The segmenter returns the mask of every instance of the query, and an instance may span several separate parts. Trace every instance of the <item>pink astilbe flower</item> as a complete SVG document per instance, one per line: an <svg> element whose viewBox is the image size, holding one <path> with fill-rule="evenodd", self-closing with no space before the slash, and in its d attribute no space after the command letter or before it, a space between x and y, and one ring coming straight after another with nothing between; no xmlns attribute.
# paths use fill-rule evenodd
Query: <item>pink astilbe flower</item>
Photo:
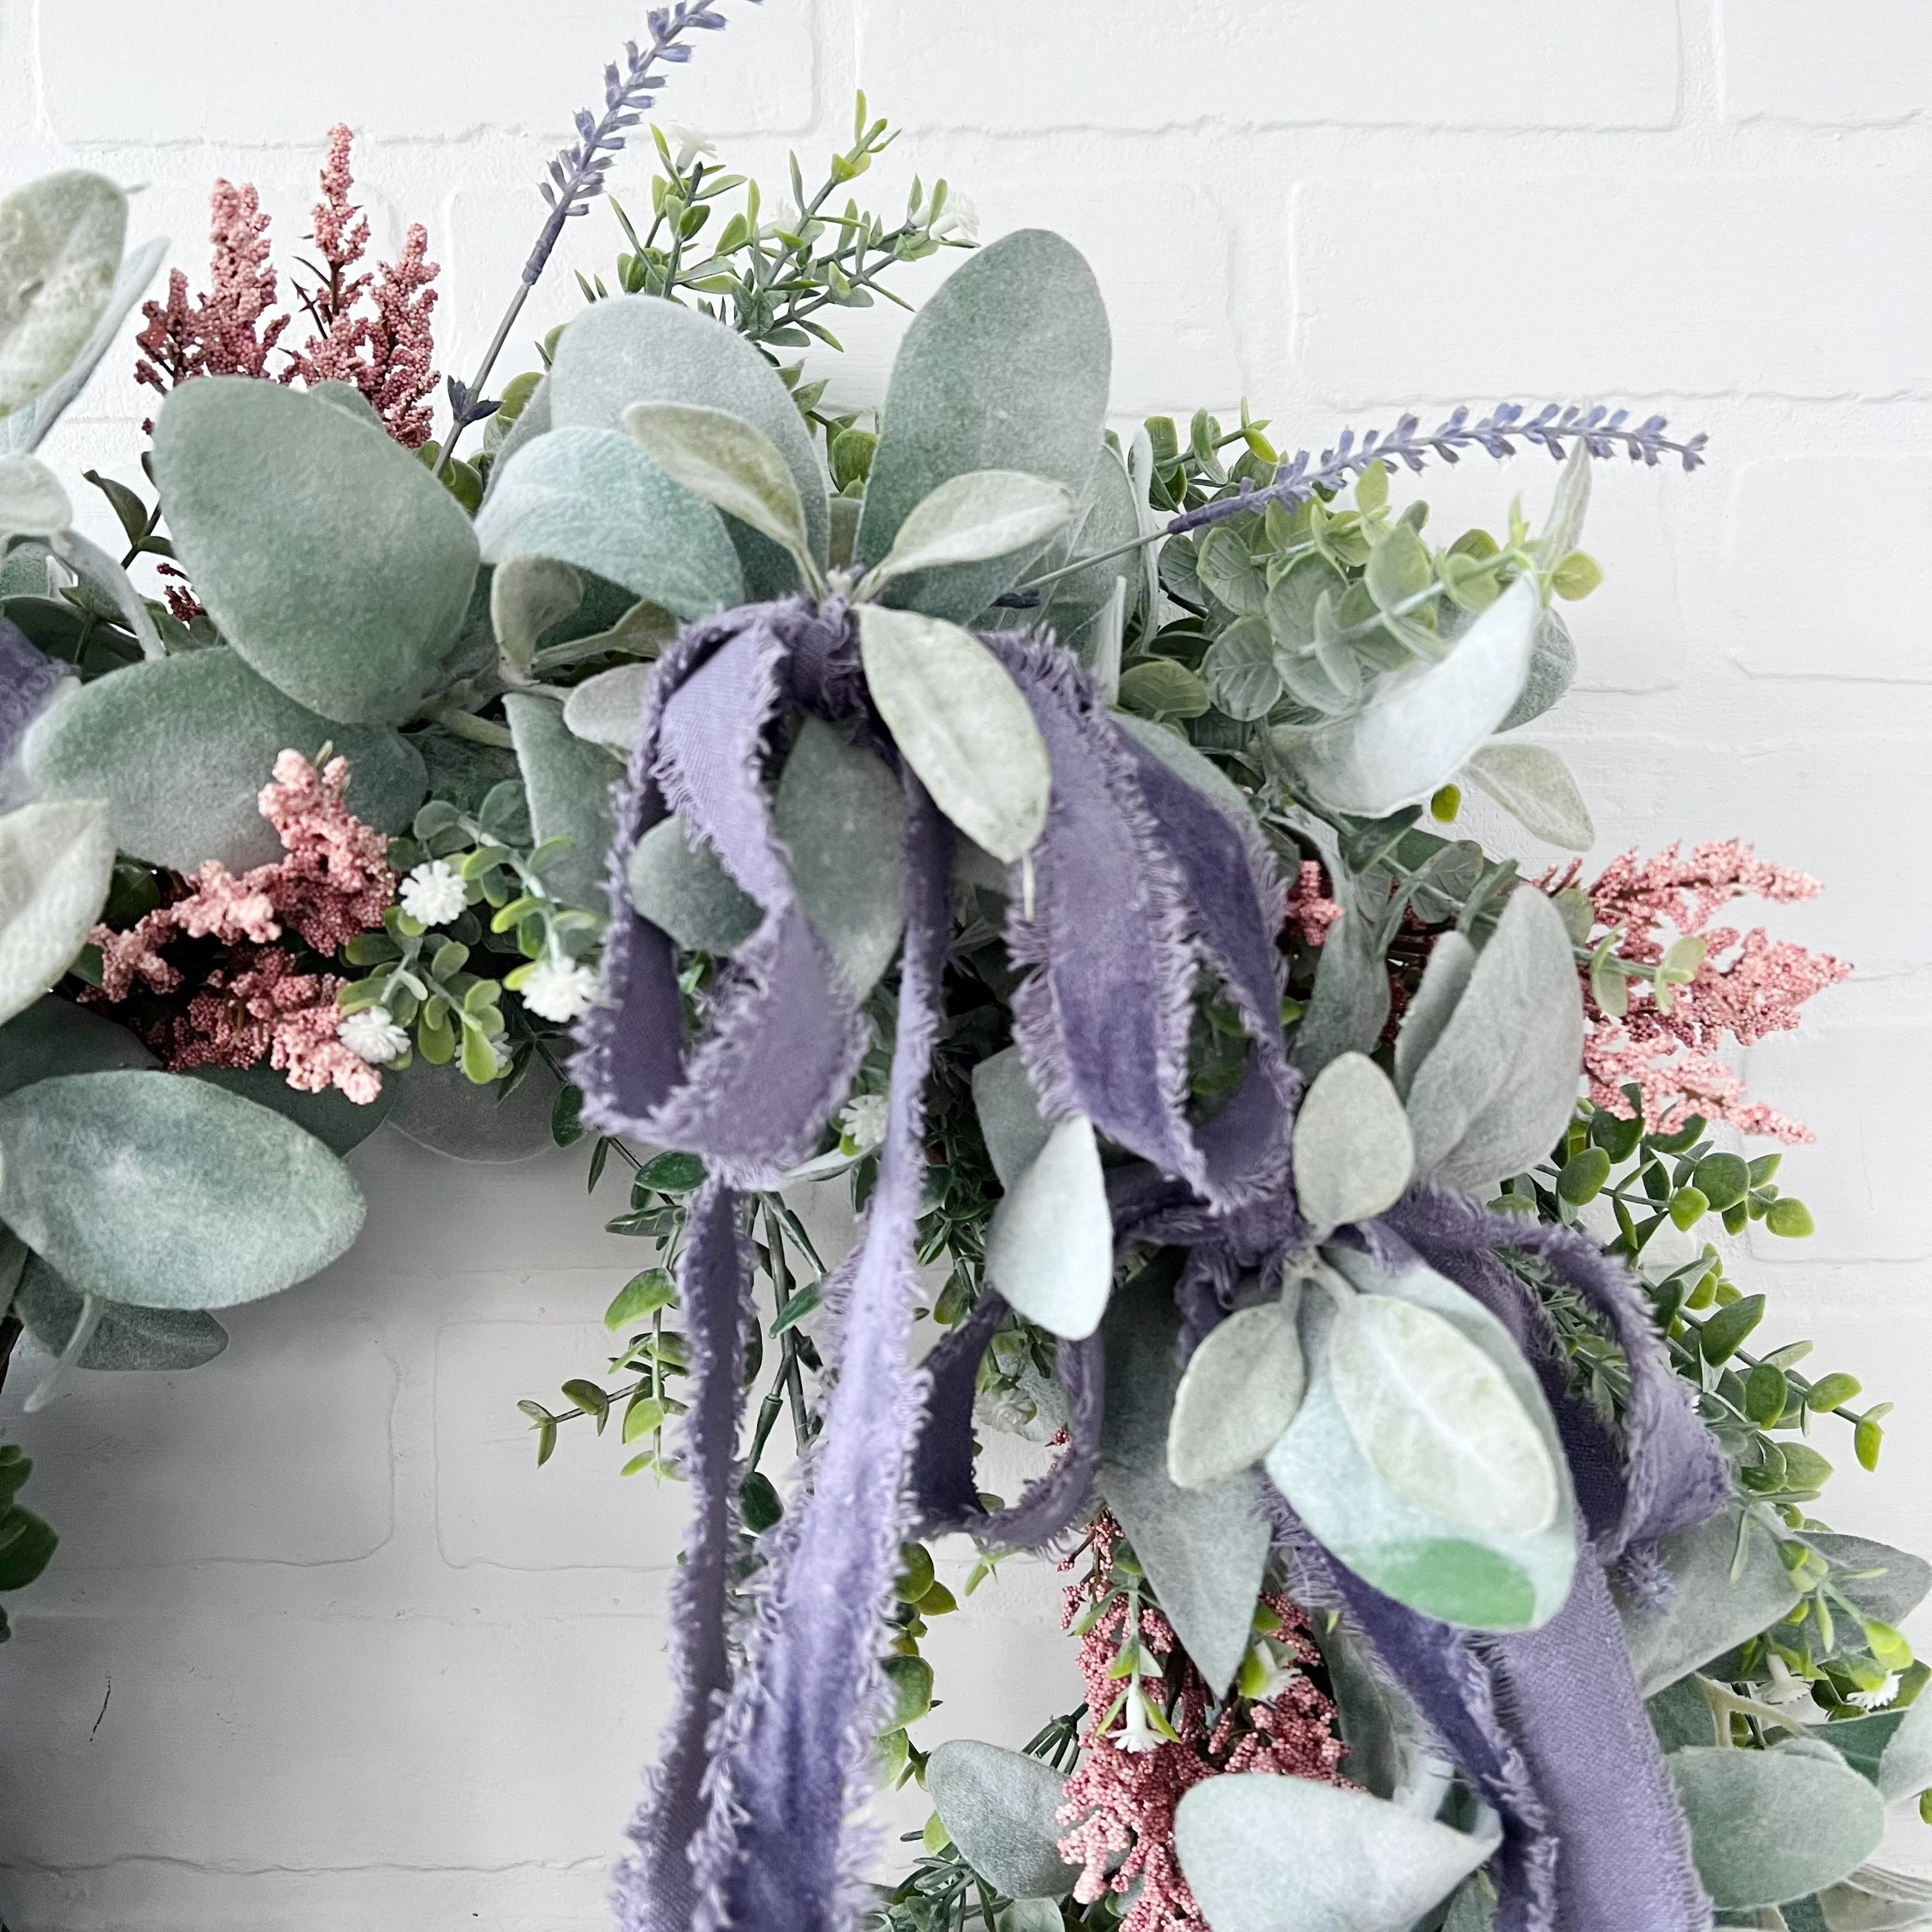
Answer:
<svg viewBox="0 0 1932 1932"><path fill-rule="evenodd" d="M1316 860L1303 860L1286 900L1285 927L1310 945L1319 946L1324 942L1329 928L1343 915L1342 906L1324 895L1322 867Z"/></svg>
<svg viewBox="0 0 1932 1932"><path fill-rule="evenodd" d="M1821 888L1809 875L1759 860L1749 847L1736 840L1705 843L1683 854L1676 845L1642 862L1634 850L1619 856L1586 890L1594 909L1595 934L1618 930L1614 952L1634 964L1658 964L1670 944L1663 925L1705 940L1705 955L1692 980L1676 988L1668 1012L1658 1010L1652 981L1628 980L1628 1011L1620 1018L1603 1012L1582 974L1588 1019L1583 1060L1593 1102L1623 1118L1630 1114L1625 1084L1639 1088L1645 1120L1655 1132L1673 1132L1694 1114L1793 1144L1810 1142L1812 1133L1801 1123L1746 1096L1743 1082L1717 1055L1726 1036L1747 1046L1798 1024L1803 1002L1850 974L1850 964L1769 937L1762 927L1744 932L1708 923L1720 907L1747 893L1779 904L1813 898ZM1575 884L1579 868L1544 882L1552 890Z"/></svg>
<svg viewBox="0 0 1932 1932"><path fill-rule="evenodd" d="M380 1076L337 1038L344 1016L335 1000L342 980L334 975L296 972L293 956L283 948L238 949L234 956L242 969L232 974L216 968L172 1024L166 1064L175 1072L206 1064L244 1068L266 1058L299 1091L320 1092L334 1085L356 1104L369 1104L380 1094Z"/></svg>
<svg viewBox="0 0 1932 1932"><path fill-rule="evenodd" d="M1108 1674L1121 1647L1130 1606L1118 1595L1082 1636L1079 1663L1093 1720L1084 1740L1084 1760L1067 1782L1058 1820L1070 1828L1058 1843L1061 1856L1083 1867L1073 1897L1087 1905L1110 1890L1124 1894L1139 1882L1139 1894L1121 1919L1121 1932L1179 1932L1206 1924L1180 1870L1173 1836L1174 1814L1185 1792L1206 1778L1230 1772L1272 1773L1346 1784L1339 1768L1346 1748L1335 1733L1335 1708L1304 1672L1319 1660L1299 1606L1272 1592L1260 1600L1280 1623L1272 1642L1283 1658L1285 1674L1266 1698L1230 1697L1216 1710L1204 1681L1179 1646L1170 1623L1156 1607L1141 1606L1138 1633L1144 1651L1162 1662L1161 1677L1147 1681L1180 1742L1154 1741L1100 1723L1119 1696L1122 1682ZM1103 1512L1084 1544L1061 1564L1068 1569L1089 1550L1095 1559L1090 1575L1067 1588L1063 1623L1067 1628L1105 1596L1120 1527Z"/></svg>

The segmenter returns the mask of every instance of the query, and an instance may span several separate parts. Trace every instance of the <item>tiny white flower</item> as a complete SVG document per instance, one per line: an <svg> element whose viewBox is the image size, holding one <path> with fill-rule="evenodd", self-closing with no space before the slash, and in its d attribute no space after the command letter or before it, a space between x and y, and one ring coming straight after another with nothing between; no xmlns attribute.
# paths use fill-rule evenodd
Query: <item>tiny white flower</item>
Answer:
<svg viewBox="0 0 1932 1932"><path fill-rule="evenodd" d="M415 867L402 881L398 897L403 911L427 927L440 926L457 918L465 908L466 897L464 882L454 869L442 860L433 860Z"/></svg>
<svg viewBox="0 0 1932 1932"><path fill-rule="evenodd" d="M662 131L674 154L674 165L680 173L687 171L693 160L700 157L708 160L716 160L717 149L712 139L700 130L684 124L664 124Z"/></svg>
<svg viewBox="0 0 1932 1932"><path fill-rule="evenodd" d="M1898 1672L1888 1673L1880 1686L1871 1690L1857 1690L1850 1694L1849 1701L1867 1711L1876 1711L1889 1705L1898 1696L1900 1681Z"/></svg>
<svg viewBox="0 0 1932 1932"><path fill-rule="evenodd" d="M886 1136L890 1108L887 1096L880 1094L864 1094L854 1098L842 1112L838 1118L842 1142L850 1143L850 1150L862 1154L881 1145Z"/></svg>
<svg viewBox="0 0 1932 1932"><path fill-rule="evenodd" d="M521 988L521 997L526 1006L543 1018L560 1023L574 1020L596 1003L599 989L597 975L590 967L548 958L539 962Z"/></svg>
<svg viewBox="0 0 1932 1932"><path fill-rule="evenodd" d="M1112 1740L1117 1748L1131 1754L1148 1753L1160 1749L1165 1742L1148 1724L1144 1699L1136 1684L1130 1690L1126 1702L1125 1727Z"/></svg>
<svg viewBox="0 0 1932 1932"><path fill-rule="evenodd" d="M386 1007L377 1005L352 1012L344 1018L338 1028L338 1038L340 1043L366 1063L374 1065L386 1065L398 1058L410 1046L410 1035L396 1023Z"/></svg>
<svg viewBox="0 0 1932 1932"><path fill-rule="evenodd" d="M931 233L941 239L955 236L968 240L976 240L980 232L980 218L976 206L968 196L949 187L945 203L939 215L931 224Z"/></svg>
<svg viewBox="0 0 1932 1932"><path fill-rule="evenodd" d="M782 235L796 237L800 233L802 218L799 210L787 197L777 203L761 230L761 235L768 238Z"/></svg>

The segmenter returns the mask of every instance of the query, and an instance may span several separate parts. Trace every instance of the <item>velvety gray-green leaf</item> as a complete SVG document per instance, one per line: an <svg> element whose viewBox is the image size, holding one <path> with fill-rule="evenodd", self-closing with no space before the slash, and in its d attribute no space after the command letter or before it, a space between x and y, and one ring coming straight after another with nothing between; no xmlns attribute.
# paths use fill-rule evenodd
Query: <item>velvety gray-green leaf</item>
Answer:
<svg viewBox="0 0 1932 1932"><path fill-rule="evenodd" d="M100 175L72 169L40 177L0 199L0 416L16 411L51 388L82 356L112 296L124 238L128 200L120 188Z"/></svg>
<svg viewBox="0 0 1932 1932"><path fill-rule="evenodd" d="M1932 1704L1916 1700L1904 1711L1898 1726L1885 1746L1877 1767L1876 1784L1882 1798L1891 1803L1932 1787Z"/></svg>
<svg viewBox="0 0 1932 1932"><path fill-rule="evenodd" d="M532 830L538 843L568 836L572 845L548 864L544 882L563 904L600 913L607 910L606 859L616 826L610 788L622 777L622 768L608 752L568 731L560 705L547 698L513 692L503 700L529 800Z"/></svg>
<svg viewBox="0 0 1932 1932"><path fill-rule="evenodd" d="M0 817L0 1025L26 1011L62 975L86 944L106 901L114 865L115 845L106 804L98 800L68 800L32 803Z"/></svg>
<svg viewBox="0 0 1932 1932"><path fill-rule="evenodd" d="M1062 1897L1071 1891L1081 1870L1060 1858L1056 1844L1067 1828L1057 1822L1055 1814L1064 1798L1064 1777L1038 1758L973 1740L955 1739L934 1748L926 1770L926 1789L951 1839L970 1864L1000 1891L1016 1898Z"/></svg>
<svg viewBox="0 0 1932 1932"><path fill-rule="evenodd" d="M1319 953L1312 998L1291 1042L1290 1060L1310 1080L1341 1052L1372 1051L1384 1030L1390 1006L1389 980L1375 939L1390 896L1388 880L1384 874L1356 875L1342 860L1333 829L1309 813L1298 813L1293 820L1298 829L1306 832L1321 855L1344 916L1329 926Z"/></svg>
<svg viewBox="0 0 1932 1932"><path fill-rule="evenodd" d="M1303 1215L1321 1235L1342 1223L1366 1220L1380 1214L1402 1197L1414 1168L1414 1152L1406 1114L1386 1075L1364 1054L1348 1052L1330 1061L1307 1088L1297 1116L1292 1154L1295 1186Z"/></svg>
<svg viewBox="0 0 1932 1932"><path fill-rule="evenodd" d="M870 693L902 754L948 818L996 858L1014 863L1030 849L1045 826L1052 772L1046 747L1027 701L1005 669L985 645L958 626L919 614L865 605L859 611L861 655Z"/></svg>
<svg viewBox="0 0 1932 1932"><path fill-rule="evenodd" d="M1479 955L1465 935L1452 929L1442 933L1432 946L1422 978L1398 1030L1394 1051L1395 1084L1397 1093L1406 1100L1417 1070L1438 1040L1468 986Z"/></svg>
<svg viewBox="0 0 1932 1932"><path fill-rule="evenodd" d="M333 1087L315 1094L291 1088L284 1075L266 1062L248 1068L204 1066L195 1069L191 1076L278 1113L313 1136L338 1156L344 1155L374 1134L387 1118L394 1106L398 1075L391 1070L382 1070L381 1091L374 1100L364 1103L355 1102Z"/></svg>
<svg viewBox="0 0 1932 1932"><path fill-rule="evenodd" d="M1176 1356L1180 1324L1168 1284L1149 1271L1114 1295L1105 1324L1106 1392L1098 1480L1101 1494L1118 1518L1180 1641L1217 1697L1226 1692L1247 1647L1270 1543L1258 1474L1250 1469L1200 1490L1182 1489L1168 1474L1167 1444L1180 1371Z"/></svg>
<svg viewBox="0 0 1932 1932"><path fill-rule="evenodd" d="M719 956L728 956L756 929L763 916L756 902L735 883L711 850L691 844L681 820L674 815L651 828L634 846L626 862L626 884L632 905L640 915L667 932L680 946Z"/></svg>
<svg viewBox="0 0 1932 1932"><path fill-rule="evenodd" d="M492 571L490 585L491 624L506 662L524 671L530 668L538 638L550 627L574 613L583 601L585 587L581 575L570 566L547 557L526 554L512 558Z"/></svg>
<svg viewBox="0 0 1932 1932"><path fill-rule="evenodd" d="M1932 1880L1867 1863L1817 1894L1815 1904L1825 1932L1914 1932L1932 1924Z"/></svg>
<svg viewBox="0 0 1932 1932"><path fill-rule="evenodd" d="M627 755L634 744L640 727L644 699L653 667L648 662L620 665L591 677L572 688L562 709L566 726L580 739Z"/></svg>
<svg viewBox="0 0 1932 1932"><path fill-rule="evenodd" d="M1564 850L1585 853L1594 843L1594 830L1586 802L1568 767L1558 754L1544 746L1501 740L1480 746L1472 755L1464 770L1471 782L1493 799L1537 838Z"/></svg>
<svg viewBox="0 0 1932 1932"><path fill-rule="evenodd" d="M487 503L510 459L528 444L548 434L554 426L550 404L551 382L547 374L540 378L515 419L498 434L498 418L494 416L485 424L484 447L494 458L485 484L484 500ZM614 428L617 426L614 412L609 422L598 426Z"/></svg>
<svg viewBox="0 0 1932 1932"><path fill-rule="evenodd" d="M1113 1232L1102 1172L1091 1122L1084 1114L1054 1123L1039 1153L1011 1185L996 1207L986 1237L986 1268L988 1277L1016 1310L1056 1334L1070 1340L1082 1340L1097 1329L1107 1304L1113 1274Z"/></svg>
<svg viewBox="0 0 1932 1932"><path fill-rule="evenodd" d="M868 591L917 571L980 562L1037 546L1065 526L1076 514L1073 493L1058 482L1014 470L991 470L966 472L943 482L910 512L900 526L890 552L870 574L863 587Z"/></svg>
<svg viewBox="0 0 1932 1932"><path fill-rule="evenodd" d="M1028 562L1026 575L1033 578L1066 567L1086 556L1102 556L1144 533L1139 499L1118 454L1103 442L1081 496L1073 519ZM1078 568L1045 587L1042 603L1035 610L1004 613L1000 621L1049 622L1070 646L1080 613L1100 610L1118 590L1121 591L1123 617L1142 607L1144 550L1115 556Z"/></svg>
<svg viewBox="0 0 1932 1932"><path fill-rule="evenodd" d="M38 1083L0 1101L0 1216L76 1291L151 1308L217 1308L274 1294L319 1271L348 1247L361 1228L364 1204L349 1172L322 1143L279 1115L204 1082L155 1072L114 1072L70 1076Z"/></svg>
<svg viewBox="0 0 1932 1932"><path fill-rule="evenodd" d="M409 1138L435 1152L470 1163L502 1164L530 1160L554 1149L550 1124L561 1084L540 1061L534 1064L514 1090L506 1096L500 1084L472 1084L455 1065L434 1066L418 1058L401 1071L385 1072L385 1086L394 1084L397 1090L391 1123Z"/></svg>
<svg viewBox="0 0 1932 1932"><path fill-rule="evenodd" d="M168 396L155 425L154 469L175 551L226 641L268 681L326 718L394 722L406 716L459 634L478 565L478 538L460 506L424 465L382 432L335 406L278 384L240 377L209 377L183 385Z"/></svg>
<svg viewBox="0 0 1932 1932"><path fill-rule="evenodd" d="M990 1160L1003 1188L1010 1188L1040 1154L1051 1131L1051 1124L1042 1116L1018 1048L1010 1047L975 1065L971 1075L971 1088L977 1117Z"/></svg>
<svg viewBox="0 0 1932 1932"><path fill-rule="evenodd" d="M1578 666L1577 650L1561 614L1552 608L1544 610L1535 633L1528 670L1517 700L1496 728L1503 733L1513 730L1548 712L1562 698L1574 681Z"/></svg>
<svg viewBox="0 0 1932 1932"><path fill-rule="evenodd" d="M529 443L507 462L477 518L476 531L486 560L496 564L524 554L549 556L599 576L685 619L742 602L746 591L739 560L722 515L664 474L622 431L560 427Z"/></svg>
<svg viewBox="0 0 1932 1932"><path fill-rule="evenodd" d="M1208 1778L1188 1790L1175 1813L1175 1846L1184 1874L1213 1932L1390 1932L1409 1926L1448 1894L1497 1848L1496 1838L1478 1838L1411 1814L1369 1793L1298 1778L1244 1773Z"/></svg>
<svg viewBox="0 0 1932 1932"><path fill-rule="evenodd" d="M212 1360L227 1346L227 1333L212 1316L198 1310L152 1309L106 1302L74 1366L95 1371L162 1371L190 1369ZM57 1358L65 1348L81 1316L84 1300L37 1255L28 1258L12 1308L43 1352Z"/></svg>
<svg viewBox="0 0 1932 1932"><path fill-rule="evenodd" d="M282 848L256 803L280 751L292 748L312 759L326 742L350 760L349 808L381 831L400 831L407 826L427 788L422 759L408 741L386 727L334 724L308 710L260 676L232 652L218 647L132 666L78 688L42 712L23 739L20 754L29 783L42 796L106 798L118 848L148 862L190 873L205 859L218 859L236 872L280 858Z"/></svg>
<svg viewBox="0 0 1932 1932"><path fill-rule="evenodd" d="M1932 1565L1919 1556L1870 1539L1846 1534L1807 1531L1801 1539L1828 1559L1837 1572L1834 1585L1868 1616L1896 1627L1902 1624L1932 1588Z"/></svg>
<svg viewBox="0 0 1932 1932"><path fill-rule="evenodd" d="M1027 229L1009 235L969 257L919 311L902 340L881 413L882 432L869 475L855 551L859 563L870 567L886 555L912 508L950 478L978 470L1020 470L1057 482L1077 496L1088 482L1102 441L1111 372L1111 343L1104 304L1089 265L1065 240L1045 231ZM1024 550L983 564L902 579L892 592L896 603L963 622L976 616L1018 579L1030 560Z"/></svg>
<svg viewBox="0 0 1932 1932"><path fill-rule="evenodd" d="M0 540L18 536L50 538L66 529L73 520L72 504L58 478L46 465L30 454L0 455Z"/></svg>
<svg viewBox="0 0 1932 1932"><path fill-rule="evenodd" d="M1306 1376L1296 1323L1277 1300L1238 1310L1216 1326L1196 1348L1178 1384L1168 1429L1166 1466L1172 1481L1185 1490L1202 1489L1259 1462L1292 1421L1305 1390Z"/></svg>
<svg viewBox="0 0 1932 1932"><path fill-rule="evenodd" d="M824 720L807 716L786 764L774 802L774 829L789 852L792 878L802 910L830 949L856 999L864 999L889 966L898 949L904 918L905 804L902 785L876 753L851 744Z"/></svg>
<svg viewBox="0 0 1932 1932"><path fill-rule="evenodd" d="M96 1012L50 994L27 1007L0 1031L0 1098L40 1080L64 1074L152 1069L158 1064L152 1052L130 1030Z"/></svg>
<svg viewBox="0 0 1932 1932"><path fill-rule="evenodd" d="M1406 1102L1415 1138L1418 1171L1450 1186L1477 1192L1544 1159L1571 1117L1580 1076L1584 1018L1572 945L1558 913L1542 892L1526 885L1512 895L1448 1023L1412 1078Z"/></svg>

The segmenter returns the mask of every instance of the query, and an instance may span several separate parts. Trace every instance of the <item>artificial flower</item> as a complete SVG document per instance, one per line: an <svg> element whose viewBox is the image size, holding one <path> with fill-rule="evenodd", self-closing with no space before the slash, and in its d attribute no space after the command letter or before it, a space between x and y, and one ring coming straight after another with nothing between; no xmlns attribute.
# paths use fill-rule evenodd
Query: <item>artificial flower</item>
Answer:
<svg viewBox="0 0 1932 1932"><path fill-rule="evenodd" d="M460 916L467 902L463 880L444 860L434 859L416 866L402 882L398 897L403 911L425 926L433 927L445 924Z"/></svg>
<svg viewBox="0 0 1932 1932"><path fill-rule="evenodd" d="M596 1003L599 986L596 973L588 967L547 958L538 963L520 990L525 1006L543 1018L558 1023L574 1021Z"/></svg>
<svg viewBox="0 0 1932 1932"><path fill-rule="evenodd" d="M882 1094L861 1094L848 1103L838 1116L842 1151L862 1154L882 1144L886 1136L890 1112L888 1098Z"/></svg>
<svg viewBox="0 0 1932 1932"><path fill-rule="evenodd" d="M395 1060L410 1047L410 1035L396 1023L386 1008L378 1004L346 1016L338 1029L338 1037L341 1044L365 1062L374 1065L385 1065Z"/></svg>

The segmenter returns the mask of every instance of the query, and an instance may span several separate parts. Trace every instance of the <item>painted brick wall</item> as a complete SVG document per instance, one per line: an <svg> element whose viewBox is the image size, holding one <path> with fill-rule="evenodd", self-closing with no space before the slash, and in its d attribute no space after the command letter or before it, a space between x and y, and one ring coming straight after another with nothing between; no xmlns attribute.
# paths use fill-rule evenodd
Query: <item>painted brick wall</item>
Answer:
<svg viewBox="0 0 1932 1932"><path fill-rule="evenodd" d="M963 186L992 233L1029 222L1059 226L1090 255L1113 308L1120 413L1253 404L1291 443L1419 408L1511 396L1610 397L1712 432L1702 474L1602 473L1590 540L1610 580L1580 615L1580 688L1549 724L1597 804L1601 848L1742 833L1832 888L1778 928L1858 962L1804 1032L1751 1056L1756 1089L1820 1131L1786 1171L1821 1223L1811 1244L1751 1246L1738 1267L1773 1294L1780 1340L1834 1327L1830 1360L1903 1402L1882 1475L1844 1475L1831 1498L1840 1524L1932 1549L1932 1413L1915 1394L1932 1340L1918 1106L1932 1075L1932 914L1901 858L1920 838L1931 736L1932 362L1922 301L1932 208L1932 16L1907 0L1844 0L1829 21L1797 0L1484 0L1480 5L1132 0L766 0L678 76L665 110L728 140L730 160L778 178L788 145L818 158L842 136L855 85L909 130L874 178L888 202L914 170ZM358 1163L371 1200L368 1236L328 1276L233 1319L227 1356L184 1378L87 1377L41 1417L20 1417L17 1374L0 1426L42 1460L32 1497L64 1534L0 1661L0 1912L18 1931L590 1927L599 1922L602 1873L662 1710L663 1599L682 1498L617 1480L614 1443L572 1442L539 1474L513 1402L596 1362L599 1312L634 1258L586 1203L577 1156L478 1178L386 1136ZM299 10L280 0L0 0L0 177L80 164L146 185L134 220L199 278L210 177L256 181L287 245L304 230L322 130L349 119L380 246L420 218L444 267L444 366L472 363L528 247L542 160L641 12L608 0L349 0ZM1012 1564L934 1646L950 1704L934 1722L1012 1742L1075 1695L1049 1568ZM59 466L134 471L144 404L118 356L48 451ZM1545 498L1550 471L1525 460L1507 476L1474 465L1424 485L1442 516L1496 515L1513 490ZM568 268L609 261L614 224L588 218L528 311L524 342L575 310ZM875 398L896 336L892 311L856 317L833 394Z"/></svg>

